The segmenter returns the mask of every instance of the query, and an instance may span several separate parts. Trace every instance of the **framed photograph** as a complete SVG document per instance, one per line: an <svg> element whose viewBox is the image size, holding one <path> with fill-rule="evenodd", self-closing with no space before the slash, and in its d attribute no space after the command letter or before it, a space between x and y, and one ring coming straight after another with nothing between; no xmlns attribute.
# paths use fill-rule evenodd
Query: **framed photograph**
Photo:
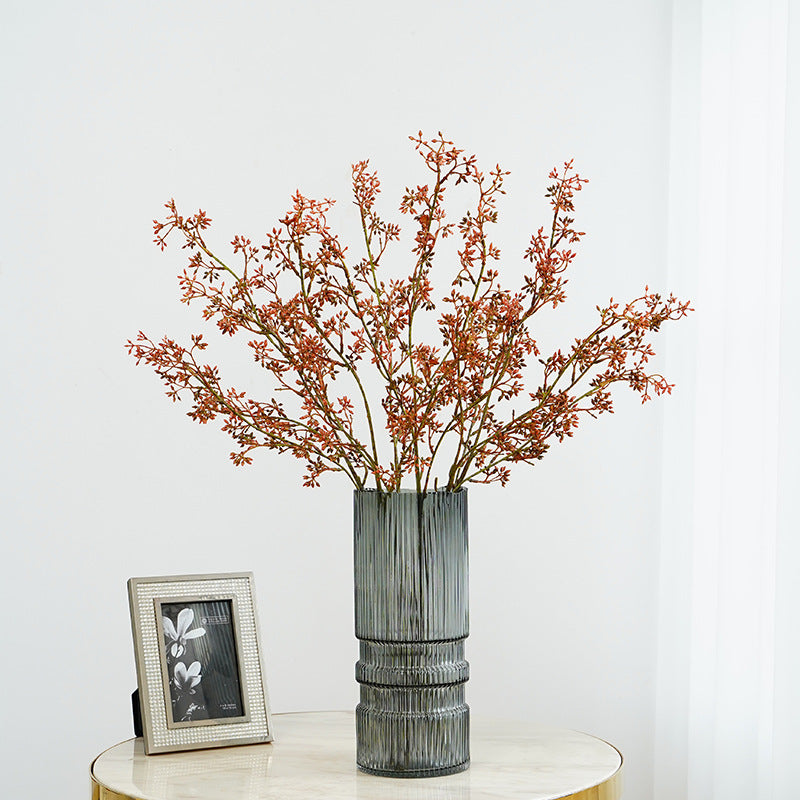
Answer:
<svg viewBox="0 0 800 800"><path fill-rule="evenodd" d="M145 753L149 754L272 741L267 694L263 670L252 573L225 573L221 574L130 578L128 586Z"/></svg>

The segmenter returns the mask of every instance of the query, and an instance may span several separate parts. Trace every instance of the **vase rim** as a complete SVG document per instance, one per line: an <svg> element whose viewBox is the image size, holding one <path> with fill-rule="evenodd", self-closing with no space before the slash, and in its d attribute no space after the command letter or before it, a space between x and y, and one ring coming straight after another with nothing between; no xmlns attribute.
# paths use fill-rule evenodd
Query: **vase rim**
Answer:
<svg viewBox="0 0 800 800"><path fill-rule="evenodd" d="M426 491L419 491L415 489L406 488L390 491L375 488L353 489L354 494L369 493L387 495L404 494L408 495L413 494L417 495L436 494L443 494L454 495L467 492L467 487L463 486L453 491L445 488L429 489Z"/></svg>

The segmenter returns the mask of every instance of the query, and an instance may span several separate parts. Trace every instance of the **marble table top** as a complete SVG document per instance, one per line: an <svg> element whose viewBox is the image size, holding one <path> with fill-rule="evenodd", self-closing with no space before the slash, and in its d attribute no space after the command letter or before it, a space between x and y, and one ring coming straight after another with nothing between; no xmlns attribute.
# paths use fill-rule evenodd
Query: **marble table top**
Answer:
<svg viewBox="0 0 800 800"><path fill-rule="evenodd" d="M145 756L141 739L130 739L103 752L92 765L92 781L116 794L141 800L304 800L315 797L330 800L505 800L554 800L559 797L583 800L616 800L621 794L621 755L613 746L597 738L575 731L541 728L521 723L472 717L471 723L471 766L467 771L451 776L419 779L393 779L364 774L355 765L354 716L352 712L318 712L273 715L274 743Z"/></svg>

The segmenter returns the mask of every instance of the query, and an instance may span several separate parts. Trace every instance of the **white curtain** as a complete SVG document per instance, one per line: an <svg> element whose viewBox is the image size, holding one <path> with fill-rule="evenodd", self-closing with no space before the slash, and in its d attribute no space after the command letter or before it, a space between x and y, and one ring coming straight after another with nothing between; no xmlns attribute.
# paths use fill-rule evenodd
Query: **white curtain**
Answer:
<svg viewBox="0 0 800 800"><path fill-rule="evenodd" d="M792 140L798 137L798 6L793 0L674 0L673 15L669 271L674 286L694 300L693 323L667 354L667 374L682 381L665 418L655 788L655 800L791 800L800 797L800 657L800 567L798 482L798 365L800 361L798 266L797 149Z"/></svg>

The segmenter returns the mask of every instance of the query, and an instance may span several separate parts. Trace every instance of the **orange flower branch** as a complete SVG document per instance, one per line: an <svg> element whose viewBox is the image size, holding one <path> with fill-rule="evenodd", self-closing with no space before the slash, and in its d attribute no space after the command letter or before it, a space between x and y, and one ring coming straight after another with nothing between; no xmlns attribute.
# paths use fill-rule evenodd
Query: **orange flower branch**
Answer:
<svg viewBox="0 0 800 800"><path fill-rule="evenodd" d="M574 228L574 196L586 183L567 162L552 173L546 194L553 211L549 232L539 228L524 255L534 268L515 292L500 286L499 249L488 237L488 226L498 220L497 204L506 174L498 166L487 175L478 170L476 160L440 136L427 140L420 134L411 138L433 180L405 190L399 209L414 220L413 269L405 279L385 275L381 262L389 247L400 243L401 226L384 221L375 210L381 182L365 160L353 165L353 195L360 219L365 257L353 262L326 221L332 200L315 201L296 192L290 209L260 246L239 235L230 243L242 269L231 268L209 248L203 236L211 221L203 211L184 218L170 200L165 221L154 221L155 242L163 250L174 234L189 253L189 263L179 279L183 303L201 303L203 317L230 338L244 333L256 364L272 376L274 396L266 402L254 401L232 387L223 388L217 367L199 364L194 353L207 349L205 339L196 334L187 350L166 337L156 344L142 334L127 346L133 357L154 367L172 400L191 397L190 417L201 424L222 416L222 428L237 444L231 458L238 465L251 463L253 450L262 447L290 453L306 463L305 484L315 486L324 472L344 472L356 488L400 489L406 481L421 492L438 487L437 460L447 451L453 458L441 475L448 491L470 482L508 482L511 464L542 459L553 441L572 436L581 418L612 411L611 385L624 382L645 400L672 390L664 377L646 370L654 351L648 337L667 321L680 319L691 310L688 303L649 292L622 306L612 300L600 313L598 326L563 353L560 349L543 359L529 326L538 310L565 302L566 274L583 233ZM438 243L451 236L460 236L456 268L439 311L432 281ZM477 194L477 202L456 224L447 220L445 201L459 184ZM418 342L416 321L434 320L440 337L436 342ZM530 366L541 366L541 383L521 405ZM342 384L348 380L360 401L358 414ZM276 393L286 392L295 410L287 411ZM385 430L388 458L381 454L380 427Z"/></svg>

